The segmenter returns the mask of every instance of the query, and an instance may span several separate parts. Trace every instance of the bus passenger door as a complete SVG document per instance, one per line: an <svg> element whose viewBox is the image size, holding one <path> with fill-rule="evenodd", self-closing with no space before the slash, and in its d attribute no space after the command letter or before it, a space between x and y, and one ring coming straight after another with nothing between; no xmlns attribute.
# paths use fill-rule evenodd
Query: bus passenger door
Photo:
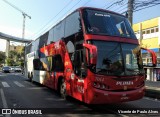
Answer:
<svg viewBox="0 0 160 117"><path fill-rule="evenodd" d="M84 90L84 78L86 77L84 66L84 60L83 53L83 49L79 49L77 50L76 50L73 56L74 56L74 59L73 64L75 76L73 81L74 83L73 82L74 86L72 88L73 93L74 97L80 100L83 100Z"/></svg>

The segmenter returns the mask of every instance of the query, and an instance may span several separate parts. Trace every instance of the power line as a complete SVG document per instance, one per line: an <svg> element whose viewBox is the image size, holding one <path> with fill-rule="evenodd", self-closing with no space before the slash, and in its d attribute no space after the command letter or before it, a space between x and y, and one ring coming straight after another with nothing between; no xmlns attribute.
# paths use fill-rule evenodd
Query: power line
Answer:
<svg viewBox="0 0 160 117"><path fill-rule="evenodd" d="M112 10L113 11L118 12L122 11L123 8L126 7L127 4L124 4L124 5Z"/></svg>
<svg viewBox="0 0 160 117"><path fill-rule="evenodd" d="M68 12L68 15L70 11L78 4L83 0L79 0L75 5L74 3L74 7L73 5L67 12L64 13L67 14ZM57 22L61 20L58 20L62 18L63 17L59 18L56 22L55 20L55 24L51 26L50 26L50 28L54 26L56 23L57 25ZM47 28L43 31L43 32L47 31L49 28L49 27ZM63 13L63 15L64 15L64 14Z"/></svg>
<svg viewBox="0 0 160 117"><path fill-rule="evenodd" d="M141 1L136 1L134 5L134 10L135 10L140 7L144 7L152 5L159 4L160 2L160 0L149 0L147 1L143 1L139 2Z"/></svg>
<svg viewBox="0 0 160 117"><path fill-rule="evenodd" d="M150 6L142 8L135 10L133 11L135 12L148 8L159 5L160 3L156 4L154 4Z"/></svg>
<svg viewBox="0 0 160 117"><path fill-rule="evenodd" d="M114 11L118 11L116 10L120 11L118 10L122 8L126 5L127 5L127 2L126 1L128 0L124 0L123 3L120 3L122 4L117 7L115 7L117 8L112 10Z"/></svg>
<svg viewBox="0 0 160 117"><path fill-rule="evenodd" d="M125 7L121 7L123 8L116 12L119 12L120 14L120 12L125 10L126 8L127 10L127 6L123 6Z"/></svg>
<svg viewBox="0 0 160 117"><path fill-rule="evenodd" d="M112 7L112 6L116 4L121 4L119 3L123 2L123 0L118 0L118 1L113 3L109 6L105 9L108 9Z"/></svg>
<svg viewBox="0 0 160 117"><path fill-rule="evenodd" d="M66 7L68 7L72 0L70 0L59 12L46 23L42 28L33 35L30 37L34 37L34 35L36 35L40 33L50 22L51 24L51 21L57 17Z"/></svg>
<svg viewBox="0 0 160 117"><path fill-rule="evenodd" d="M132 11L135 12L146 9L147 8L148 8L159 5L160 3L156 4L154 4L150 6L146 6L146 7L135 10ZM122 14L123 14L127 12L127 10L121 13Z"/></svg>
<svg viewBox="0 0 160 117"><path fill-rule="evenodd" d="M120 7L116 7L116 9L115 10L111 10L113 11L119 12L127 8L126 4L127 6L127 0L117 0L119 1L114 2L116 1L112 2L111 3L106 9L112 8L116 3L118 6L120 6ZM105 4L105 6L106 6L106 5ZM119 11L117 11L117 10L118 10Z"/></svg>
<svg viewBox="0 0 160 117"><path fill-rule="evenodd" d="M42 32L41 33L46 31L52 27L56 24L59 20L59 18L56 22L55 20L56 23L54 23L54 25L50 26L49 25L46 29L42 28L45 30L41 30L38 32ZM71 8L73 8L83 0L78 0L80 1L76 2L77 3L73 5L65 14L71 10L73 9ZM63 9L67 7L67 5L63 8ZM58 13L56 16L58 16L60 14ZM87 0L86 4L88 2ZM69 3L71 3L70 1ZM37 32L36 34L38 34ZM62 11L62 10L61 9L61 11Z"/></svg>
<svg viewBox="0 0 160 117"><path fill-rule="evenodd" d="M154 6L160 3L160 0L146 0L144 1L140 0L142 1L136 0L135 1L134 5L133 3L134 7L133 5L134 9L135 10L140 7L144 7L140 9L143 9L145 7L145 8L149 8L145 6L153 6ZM112 2L112 4L110 4L107 8L107 9L111 8L116 4L120 4L121 3L122 4L122 2L126 3L124 2L128 0L118 0L120 1ZM115 11L120 12L127 8L128 7L123 8L125 7L121 8L123 7L119 7L116 9L112 11ZM127 4L122 5L125 6ZM121 13L123 13L123 14L127 11Z"/></svg>
<svg viewBox="0 0 160 117"><path fill-rule="evenodd" d="M160 0L152 0L150 1L138 2L135 3L135 5L134 9L136 9L140 7L143 7L155 4L159 4L157 2Z"/></svg>
<svg viewBox="0 0 160 117"><path fill-rule="evenodd" d="M108 6L108 2L107 0L107 6L106 4L101 8L106 8ZM111 4L110 5L114 3L114 1L113 1L109 3Z"/></svg>

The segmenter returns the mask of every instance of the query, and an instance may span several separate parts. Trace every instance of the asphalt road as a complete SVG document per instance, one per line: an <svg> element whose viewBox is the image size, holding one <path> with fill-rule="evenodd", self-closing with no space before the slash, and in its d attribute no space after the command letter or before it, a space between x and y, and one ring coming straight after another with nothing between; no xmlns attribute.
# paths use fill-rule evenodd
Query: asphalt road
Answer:
<svg viewBox="0 0 160 117"><path fill-rule="evenodd" d="M101 117L107 116L116 117L127 117L134 116L141 117L152 116L150 117L160 116L160 101L158 100L145 97L144 98L140 100L117 104L101 105L88 105L78 101L70 97L67 100L61 99L57 92L53 90L41 85L37 83L32 83L30 82L26 79L24 77L21 73L0 73L0 113L10 112L13 113L8 115L2 114L4 115L0 114L0 117L36 117L34 116L41 117L51 117L55 116L74 117L86 117L90 116ZM12 109L10 110L1 110L5 108L8 109ZM36 110L34 111L31 110Z"/></svg>

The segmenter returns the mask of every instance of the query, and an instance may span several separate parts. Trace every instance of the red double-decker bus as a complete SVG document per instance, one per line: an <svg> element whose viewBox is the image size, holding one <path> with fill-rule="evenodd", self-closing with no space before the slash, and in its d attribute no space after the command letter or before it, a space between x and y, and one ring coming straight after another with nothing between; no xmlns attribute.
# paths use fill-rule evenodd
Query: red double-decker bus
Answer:
<svg viewBox="0 0 160 117"><path fill-rule="evenodd" d="M140 99L144 96L145 84L144 82L145 78L145 72L143 68L143 64L142 59L140 46L128 21L127 18L122 15L102 9L83 7L76 10L62 20L56 25L44 34L34 41L28 45L25 50L26 57L25 64L26 69L25 70L26 77L27 77L32 81L38 82L48 87L52 88L56 90L60 93L62 97L70 96L89 104L101 104L123 102L135 100Z"/></svg>

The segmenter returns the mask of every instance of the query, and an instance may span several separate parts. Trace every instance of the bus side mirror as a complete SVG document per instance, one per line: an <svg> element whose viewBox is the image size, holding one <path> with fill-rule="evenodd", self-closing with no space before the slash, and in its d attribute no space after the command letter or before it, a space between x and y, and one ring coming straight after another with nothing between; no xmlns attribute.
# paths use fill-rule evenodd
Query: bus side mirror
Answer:
<svg viewBox="0 0 160 117"><path fill-rule="evenodd" d="M155 52L149 49L143 48L141 46L141 49L148 52L148 56L151 57L151 64L150 62L149 65L147 61L145 66L150 67L155 67L157 64L157 56Z"/></svg>
<svg viewBox="0 0 160 117"><path fill-rule="evenodd" d="M89 56L88 57L89 63L90 64L96 64L97 62L97 47L95 45L87 44L83 44L83 46L89 50L89 54L88 52Z"/></svg>

